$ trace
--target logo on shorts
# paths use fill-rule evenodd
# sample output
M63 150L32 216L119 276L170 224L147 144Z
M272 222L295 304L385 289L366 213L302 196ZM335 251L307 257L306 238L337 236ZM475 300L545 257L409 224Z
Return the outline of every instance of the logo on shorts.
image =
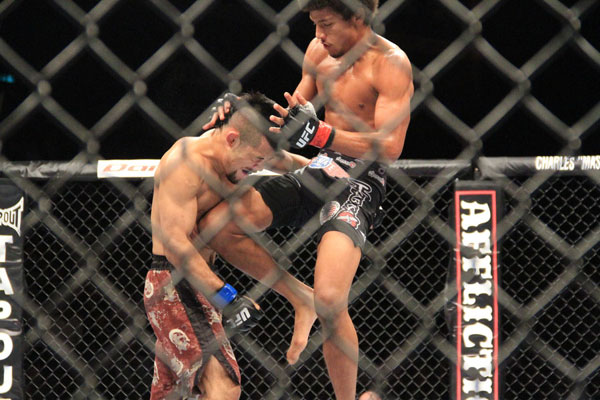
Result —
M377 174L375 171L371 170L368 172L368 176L378 181L381 185L385 187L385 178L382 176Z
M172 329L169 333L169 338L171 342L175 345L178 350L183 351L188 349L190 344L190 340L186 334L182 330L178 329Z
M327 203L321 208L319 219L320 219L320 223L321 225L335 217L335 216L339 211L341 207L338 201L331 201Z
M354 168L356 167L356 163L355 161L347 160L339 156L334 159L339 163L347 166L350 168Z
M357 229L360 224L360 221L357 216L365 201L371 200L372 187L360 181L353 179L349 179L350 195L342 205L341 209L345 211L339 213L336 218L344 221L350 224L353 228Z
M317 157L312 159L310 165L309 163L309 168L320 169L324 168L330 165L333 161L333 159L329 157L322 155L317 156Z
M24 206L24 199L23 197L14 205L5 209L0 209L0 226L6 226L11 228L16 231L19 236L21 235L21 218Z
M351 213L347 211L342 211L337 215L336 219L343 221L349 224L355 229L360 225L360 221L356 216Z

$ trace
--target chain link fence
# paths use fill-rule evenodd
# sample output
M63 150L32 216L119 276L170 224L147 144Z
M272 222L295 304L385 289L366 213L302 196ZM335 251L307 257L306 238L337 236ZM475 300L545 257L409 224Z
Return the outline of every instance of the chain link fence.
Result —
M455 179L490 178L503 185L507 208L498 228L502 243L500 308L502 342L499 355L505 399L600 399L600 274L599 177L597 172L567 175L548 167L533 173L489 173L481 155L500 156L503 142L516 139L508 133L539 142L538 153L570 155L600 153L594 143L600 122L600 68L599 3L594 0L567 1L453 0L383 0L374 27L405 49L412 61L416 89L412 104L413 121L407 137L408 157L415 141L429 141L429 158L456 158L438 162L401 161L391 169L383 223L372 233L353 286L350 310L360 337L359 390L374 388L386 399L451 399L450 374L457 357L443 312L448 300L447 275L452 256L453 234L448 218ZM23 363L26 398L147 399L152 378L154 338L143 311L142 292L144 276L150 261L150 180L97 180L89 167L102 158L158 157L177 137L199 134L208 116L207 107L222 91L268 87L279 93L276 81L258 75L270 63L281 63L282 74L298 76L304 52L294 33L300 18L296 3L257 0L233 1L6 1L0 2L0 61L14 80L5 79L0 114L1 172L26 193L29 207L23 219L26 294L20 299L25 318ZM332 392L322 358L317 323L305 355L295 367L286 366L284 353L291 336L293 313L286 301L269 291L260 299L267 313L263 327L233 341L243 375L243 399L330 399ZM246 18L238 24L260 38L245 48L243 40L230 44L244 56L239 59L215 46L202 26L233 7L243 8ZM316 243L299 241L297 231L282 229L268 233L276 250L283 244L290 249L291 271L305 282L311 282ZM178 69L201 77L203 98L189 98L190 109L175 109L168 76ZM403 40L400 25L414 18L439 28L414 43ZM228 281L249 291L256 283L220 262L216 269ZM122 22L137 17L160 39L145 42L143 32ZM490 97L463 87L469 101L450 99L465 82L481 85ZM40 147L34 159L61 159L69 164L25 163L34 144ZM40 21L31 21L34 30L19 28L30 15L43 15L53 28L48 32ZM571 100L543 89L548 86L584 93ZM516 11L513 28L515 35L507 35L500 16ZM45 45L34 57L25 50L29 40L42 40ZM79 90L66 91L64 82L81 79ZM91 82L77 72L88 68L95 77ZM482 77L465 66L475 59ZM527 30L529 41L520 37L526 26L537 25L539 29ZM129 136L137 146L122 146ZM514 115L524 116L525 123L515 123ZM575 73L562 74L564 64Z

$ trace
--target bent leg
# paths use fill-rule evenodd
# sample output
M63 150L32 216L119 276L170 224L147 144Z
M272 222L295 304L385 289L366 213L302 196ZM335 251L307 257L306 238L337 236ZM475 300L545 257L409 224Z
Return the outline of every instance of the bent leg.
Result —
M307 344L309 334L316 317L313 294L312 289L278 266L268 252L246 234L264 231L271 224L273 217L270 209L264 202L259 192L252 188L230 207L229 203L223 202L206 214L199 223L199 232L208 236L205 240L209 243L210 247L232 265L279 293L291 303L295 311L294 331L291 344L287 354L288 363L293 364L298 360L300 354Z
M329 231L324 234L318 248L314 287L315 293L315 307L323 328L324 339L323 348L323 353L337 400L355 400L356 386L358 366L358 339L356 331L348 312L348 298L350 289L361 258L361 251L346 234L335 231Z
M151 391L150 400L160 400L168 398L172 393L177 378L166 364L162 360L161 354L163 354L163 351L161 351L160 342L156 341L156 354L154 364L154 370Z
M212 355L204 368L203 375L199 377L199 387L204 395L203 399L208 400L238 400L241 394L241 389L240 385L232 380L230 376L218 360Z

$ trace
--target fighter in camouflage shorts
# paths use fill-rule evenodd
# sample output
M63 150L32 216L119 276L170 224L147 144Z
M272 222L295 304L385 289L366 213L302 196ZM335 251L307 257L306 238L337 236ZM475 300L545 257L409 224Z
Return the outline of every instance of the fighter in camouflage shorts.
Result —
M151 400L166 399L197 398L216 400L237 400L240 395L240 372L223 327L242 329L256 323L259 314L256 304L246 297L238 296L236 290L216 275L209 265L214 252L201 243L197 220L236 189L236 184L250 173L261 168L266 159L274 154L272 147L264 135L270 125L267 119L275 103L261 94L244 95L239 106L226 122L198 137L188 137L178 140L161 158L155 174L151 217L153 262L147 274L144 296L147 315L157 339L154 378L151 390ZM312 302L312 289L274 267L253 272L256 279L271 279L272 287L290 301L296 312L295 328L289 353L297 358L306 345L309 332L316 316ZM295 166L300 158L283 152L280 156L281 165Z

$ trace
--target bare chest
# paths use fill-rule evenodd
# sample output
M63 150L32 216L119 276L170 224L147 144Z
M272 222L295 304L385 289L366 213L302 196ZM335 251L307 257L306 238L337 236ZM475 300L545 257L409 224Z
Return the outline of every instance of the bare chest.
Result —
M373 85L372 70L366 62L360 63L356 63L352 66L344 70L338 61L330 58L328 58L318 65L317 72L317 89L319 94L328 100L326 110L330 118L352 115L356 116L366 122L372 121L377 97L377 93Z

